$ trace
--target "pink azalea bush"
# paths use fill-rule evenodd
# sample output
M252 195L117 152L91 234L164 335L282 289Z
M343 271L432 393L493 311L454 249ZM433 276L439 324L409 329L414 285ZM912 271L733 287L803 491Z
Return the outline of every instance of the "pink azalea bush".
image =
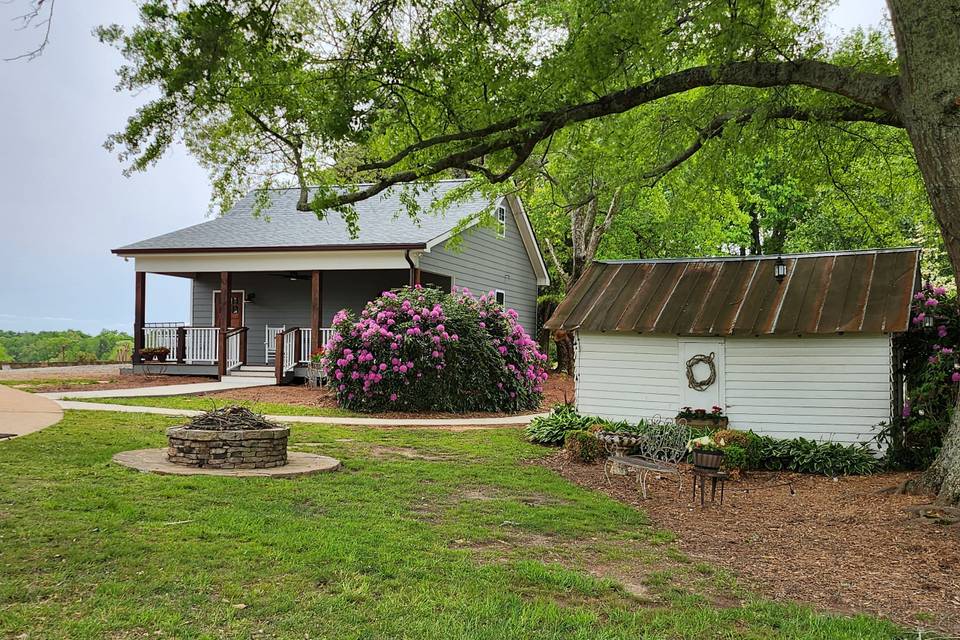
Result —
M888 460L894 467L916 469L928 466L939 449L954 409L960 387L960 321L956 294L943 287L927 283L915 293L911 310L911 329L897 338L897 347L900 352L907 390L901 414L882 430L878 438L886 447Z
M475 298L466 290L453 294L418 286L387 291L367 305L358 318L342 310L334 317L332 338L324 347L323 367L330 383L336 390L339 405L347 409L372 412L388 410L465 412L470 411L508 412L537 408L547 376L543 365L547 357L540 353L536 343L517 322L517 312L497 305L493 292Z

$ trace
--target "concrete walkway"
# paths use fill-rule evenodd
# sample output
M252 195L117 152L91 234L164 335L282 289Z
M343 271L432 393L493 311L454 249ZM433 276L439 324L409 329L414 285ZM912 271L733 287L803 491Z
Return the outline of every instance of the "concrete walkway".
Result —
M267 419L278 422L356 426L434 427L458 427L491 428L505 426L520 426L528 424L534 417L549 415L546 413L515 416L480 418L381 418L289 415L265 415ZM56 403L63 409L87 411L111 411L127 413L143 413L173 416L193 417L205 412L198 410L119 405L61 400Z
M274 386L274 378L227 376L220 381L133 388L84 391L74 391L52 392L37 394L50 399L57 400L65 398L103 398L187 395L263 386Z
M0 438L5 434L21 436L43 429L60 421L63 416L63 411L55 401L2 385L0 385Z

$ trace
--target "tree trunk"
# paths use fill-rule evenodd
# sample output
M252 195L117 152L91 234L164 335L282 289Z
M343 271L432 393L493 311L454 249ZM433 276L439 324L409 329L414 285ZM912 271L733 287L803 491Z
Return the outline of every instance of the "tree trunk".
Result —
M911 141L932 207L938 222L955 277L960 286L960 158L960 0L888 0L896 36L900 71L900 89L895 101ZM909 489L934 491L940 504L960 503L960 402L957 403L940 453L933 464Z
M575 361L572 335L566 331L558 330L554 332L554 338L556 346L558 363L557 372L565 372L570 375L574 375L574 367Z

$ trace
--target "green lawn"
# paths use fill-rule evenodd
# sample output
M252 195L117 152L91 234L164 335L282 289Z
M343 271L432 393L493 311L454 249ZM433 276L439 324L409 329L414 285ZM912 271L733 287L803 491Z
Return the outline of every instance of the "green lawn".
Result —
M516 429L457 433L295 425L292 448L334 455L344 461L344 471L293 480L158 476L133 472L109 462L114 452L164 444L164 429L175 421L160 416L69 411L62 423L32 435L0 444L0 637L24 639L241 638L600 638L890 638L898 632L892 625L865 617L847 618L757 599L742 591L728 575L687 559L673 547L671 535L647 525L643 514L600 495L574 486L548 470L522 462L545 451L524 443Z
M220 407L230 404L240 404L260 413L274 415L332 416L333 417L354 417L362 415L345 409L326 407L315 407L265 402L251 402L239 399L232 399L225 397L201 397L190 395L181 395L177 396L99 398L66 398L70 400L104 404L161 407L180 409L209 410L216 407Z

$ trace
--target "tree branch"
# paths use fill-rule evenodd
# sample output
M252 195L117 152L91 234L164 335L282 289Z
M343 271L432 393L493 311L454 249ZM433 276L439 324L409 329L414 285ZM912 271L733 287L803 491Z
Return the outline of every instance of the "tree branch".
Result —
M882 113L854 105L849 107L814 111L794 106L786 106L763 115L765 120L789 119L806 122L816 121L829 122L868 122L897 127L902 127L900 120L894 114ZM725 126L731 122L743 124L751 120L757 112L757 107L718 115L699 131L694 142L667 162L643 173L642 177L656 181L697 153L708 140L722 134Z
M548 252L555 267L558 273L565 284L565 288L569 283L570 277L565 270L562 265L555 252L552 241L548 238L545 238L545 242Z
M708 86L739 86L757 88L796 85L813 88L845 97L867 107L886 112L890 121L897 121L896 108L897 77L875 74L812 60L801 60L794 62L734 62L723 65L695 67L661 77L640 85L608 94L596 100L541 113L507 119L479 129L436 136L410 145L387 160L363 164L358 167L359 171L388 169L415 153L452 142L473 142L472 146L448 154L437 160L382 177L363 189L334 197L329 204L336 206L349 205L373 196L398 183L410 182L454 168L477 170L476 159L510 148L525 149L545 139L557 131L572 124L624 112L661 98ZM515 161L504 173L492 174L499 181L504 180L523 163ZM798 108L792 118L801 120L806 113ZM883 118L875 113L869 121L875 122ZM518 152L517 161L524 154Z

